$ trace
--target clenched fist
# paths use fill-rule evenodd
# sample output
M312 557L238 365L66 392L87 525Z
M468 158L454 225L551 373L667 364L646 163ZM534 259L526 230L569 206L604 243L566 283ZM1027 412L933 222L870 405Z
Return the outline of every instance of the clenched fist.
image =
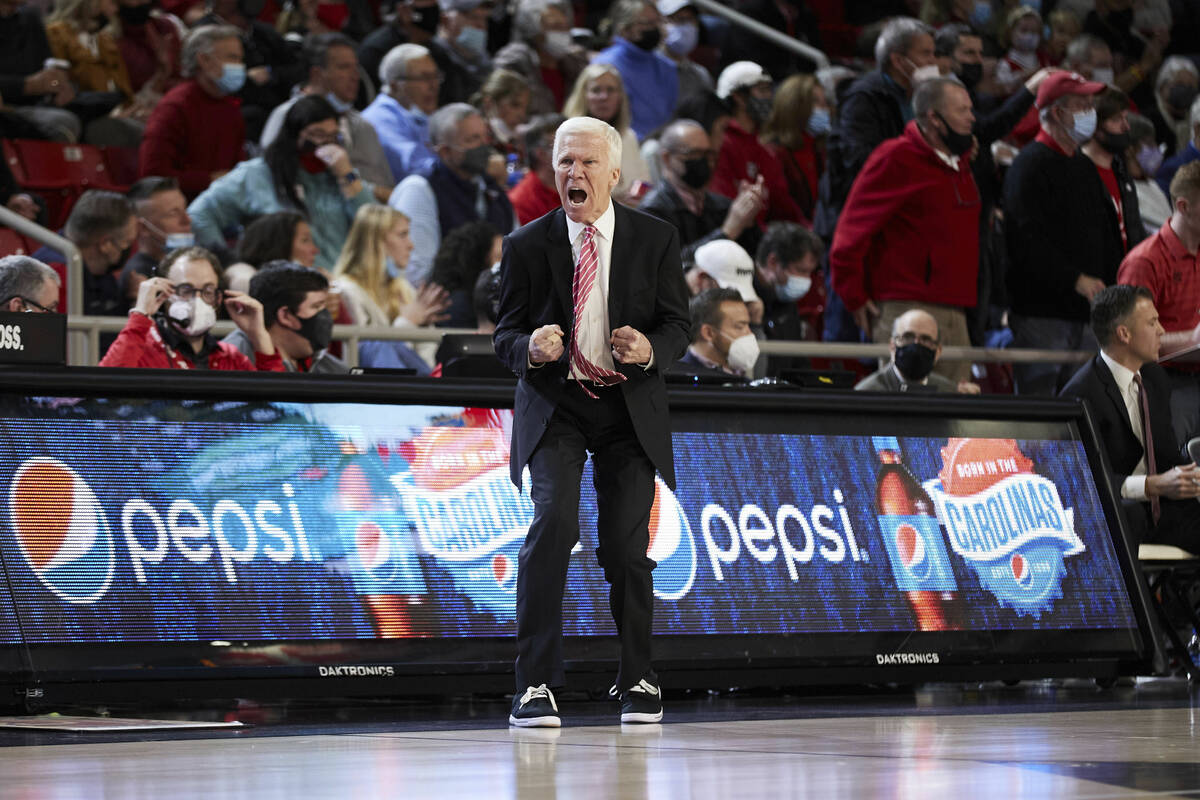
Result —
M536 329L530 336L528 357L531 364L537 364L557 361L562 355L564 351L562 328L556 324L549 324Z

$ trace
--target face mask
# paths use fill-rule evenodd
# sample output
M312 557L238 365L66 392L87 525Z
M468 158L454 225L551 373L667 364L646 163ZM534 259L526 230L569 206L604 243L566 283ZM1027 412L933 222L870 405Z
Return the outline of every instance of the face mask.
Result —
M489 160L493 150L489 145L483 144L465 151L463 159L461 163L461 169L471 175L482 175L486 172Z
M316 146L310 141L306 141L299 147L299 164L305 171L311 174L319 174L326 171L328 166L323 160L316 155Z
M1114 78L1114 70L1110 67L1094 68L1093 71L1092 80L1098 82L1108 85L1112 85Z
M560 58L569 52L573 44L573 40L569 31L551 31L544 33L543 43L543 47L553 58Z
M807 124L807 131L814 136L823 136L828 134L831 130L831 119L829 109L819 108L812 111Z
M151 4L148 3L143 5L128 7L124 6L118 7L118 14L121 21L124 25L137 26L143 25L150 19L152 8Z
M1074 113L1073 118L1073 126L1068 132L1073 141L1080 145L1090 139L1095 132L1097 125L1097 117L1095 109L1090 109Z
M1034 32L1014 32L1012 39L1012 46L1014 50L1024 53L1031 53L1035 52L1040 41L1040 37L1038 33Z
M353 103L344 101L337 97L333 92L329 92L324 96L339 114L343 114L353 109Z
M189 300L175 299L169 305L167 311L167 317L176 328L186 336L192 338L202 336L208 332L216 322L216 313L212 306L199 297L195 296Z
M1178 84L1169 88L1167 92L1167 103L1175 110L1180 112L1178 116L1185 116L1191 105L1197 95L1197 88L1189 85Z
M466 26L459 33L455 41L458 46L463 49L478 56L482 56L486 54L487 39L487 32L482 29L470 26Z
M953 155L958 156L962 155L970 150L973 145L973 135L969 132L965 134L955 131L949 124L941 114L935 111L935 115L945 128L945 131L940 134L947 148Z
M919 382L924 380L931 372L934 366L937 351L914 342L896 348L894 360L896 367L906 380L912 382Z
M993 14L993 9L990 2L977 2L973 8L969 16L969 22L974 29L979 30L986 29L991 22Z
M973 90L983 78L983 65L980 63L971 63L969 64L961 64L959 68L958 75L965 87L969 90Z
M727 355L727 361L730 367L744 375L748 376L752 374L754 366L759 356L759 346L756 338L751 332L732 340Z
M661 40L661 32L656 26L643 32L632 44L645 51L652 51L658 46Z
M187 232L175 233L167 234L165 238L165 246L167 253L179 249L191 247L195 244L195 238L193 233Z
M752 96L748 96L746 102L746 108L747 112L753 121L757 124L761 124L769 117L772 107L772 100L769 98L764 98Z
M926 81L940 77L940 69L935 65L928 65L914 70L910 77L910 82L914 87Z
M245 65L240 63L224 63L222 67L222 73L215 81L217 88L226 95L234 94L241 90L245 83L246 75Z
M665 48L676 56L685 56L694 50L698 44L699 30L697 25L688 23L684 24L678 24L668 23L665 41Z
M314 354L326 349L331 341L334 322L329 309L323 309L309 318L298 318L301 324L298 333L309 342L313 349Z
M1164 158L1162 152L1156 147L1148 145L1143 145L1139 150L1136 156L1138 163L1148 178L1152 178L1156 174L1162 163Z
M683 160L684 171L678 176L683 183L694 189L700 189L708 183L712 174L712 166L707 157Z
M124 264L128 261L132 253L133 244L132 243L120 252L115 262L109 265L108 272L113 272L122 268Z
M401 277L403 274L403 269L401 269L390 255L386 255L385 258L385 269L387 274L390 279L395 279Z
M425 31L431 35L436 34L440 20L440 7L437 3L429 7L412 10L413 23L418 28Z
M807 295L811 287L812 281L811 277L789 274L785 284L776 287L775 291L778 298L786 302L791 302L796 301Z
M1132 142L1130 134L1127 132L1119 134L1114 134L1102 131L1098 131L1094 138L1106 151L1113 155L1123 154Z

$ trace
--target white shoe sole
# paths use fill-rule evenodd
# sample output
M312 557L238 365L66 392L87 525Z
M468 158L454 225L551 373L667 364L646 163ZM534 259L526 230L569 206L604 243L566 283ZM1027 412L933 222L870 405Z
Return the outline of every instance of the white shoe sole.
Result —
M662 722L663 714L662 710L655 713L627 712L621 714L621 723L635 723L650 724Z
M559 717L555 716L546 716L527 718L517 718L510 714L509 721L509 725L517 727L526 727L557 728L561 727L561 721Z

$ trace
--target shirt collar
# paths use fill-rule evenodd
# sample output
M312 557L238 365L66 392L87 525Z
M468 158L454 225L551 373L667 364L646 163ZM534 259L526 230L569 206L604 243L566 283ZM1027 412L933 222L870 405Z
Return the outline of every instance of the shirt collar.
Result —
M613 239L613 232L615 225L615 214L613 206L613 202L610 197L608 206L604 213L592 224L596 229L597 233L611 243ZM568 215L566 219L568 231L568 238L571 243L575 243L586 225L572 220Z
M1101 358L1108 367L1120 392L1123 397L1128 393L1130 385L1133 383L1135 373L1113 359L1102 349L1100 353Z

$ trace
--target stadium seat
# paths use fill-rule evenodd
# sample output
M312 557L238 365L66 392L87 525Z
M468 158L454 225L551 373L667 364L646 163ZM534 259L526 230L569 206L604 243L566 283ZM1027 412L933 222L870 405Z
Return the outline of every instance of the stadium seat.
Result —
M101 148L88 145L77 145L35 140L5 140L5 151L18 183L26 190L40 195L46 200L48 228L57 229L63 225L76 199L88 189L104 189L121 192L127 188L113 179Z
M137 148L108 146L101 148L110 179L117 185L126 186L133 184L138 179L139 165L139 153Z
M1200 635L1200 622L1196 609L1191 603L1189 590L1200 578L1200 557L1177 547L1155 544L1140 544L1138 551L1139 564L1146 577L1157 616L1174 650L1176 656L1187 670L1191 681L1200 680L1200 674L1175 623L1185 618L1190 625L1192 637Z
M0 228L0 257L12 255L27 255L31 253L29 244L23 236L14 230L7 228Z

